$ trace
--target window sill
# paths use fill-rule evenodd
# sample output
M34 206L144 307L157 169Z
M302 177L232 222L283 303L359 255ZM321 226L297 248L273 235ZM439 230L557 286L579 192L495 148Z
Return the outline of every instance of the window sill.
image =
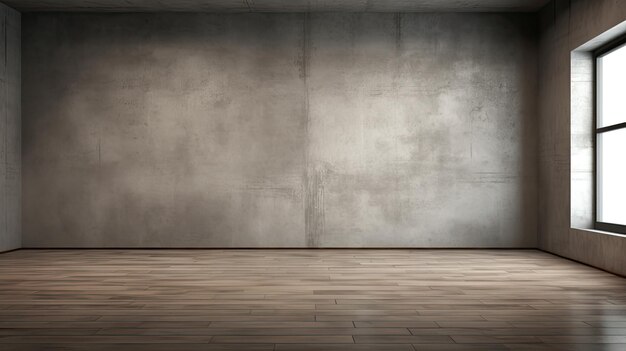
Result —
M626 234L617 233L613 232L603 231L604 230L585 228L572 227L570 228L576 230L581 231L588 232L596 234L601 234L615 236L619 237L626 238Z

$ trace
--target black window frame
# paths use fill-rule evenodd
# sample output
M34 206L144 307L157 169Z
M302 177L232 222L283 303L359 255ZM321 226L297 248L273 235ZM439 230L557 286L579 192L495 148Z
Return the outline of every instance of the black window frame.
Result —
M598 59L620 48L626 46L626 36L623 36L597 49L593 54L594 97L593 116L593 127L594 131L593 136L594 154L594 174L593 195L594 199L593 204L594 228L598 230L622 234L626 234L626 225L603 222L598 221L598 180L599 176L598 161L598 135L604 133L621 129L626 129L626 122L616 124L598 128L598 123L599 91L598 86L600 82L598 74Z

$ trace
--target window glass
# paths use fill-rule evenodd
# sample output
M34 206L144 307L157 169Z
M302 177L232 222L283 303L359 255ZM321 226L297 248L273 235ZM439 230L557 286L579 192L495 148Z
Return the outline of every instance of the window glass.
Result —
M597 192L598 199L597 206L597 221L606 223L626 225L626 128L620 129L597 134L597 170L598 174L597 183L598 187Z
M598 84L598 108L597 127L600 128L624 122L626 122L626 44L598 58L597 64Z

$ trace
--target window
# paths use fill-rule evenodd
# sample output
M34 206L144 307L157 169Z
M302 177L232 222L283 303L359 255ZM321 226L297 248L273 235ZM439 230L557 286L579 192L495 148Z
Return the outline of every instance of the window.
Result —
M596 53L596 170L596 229L626 234L626 38L620 42L604 48Z

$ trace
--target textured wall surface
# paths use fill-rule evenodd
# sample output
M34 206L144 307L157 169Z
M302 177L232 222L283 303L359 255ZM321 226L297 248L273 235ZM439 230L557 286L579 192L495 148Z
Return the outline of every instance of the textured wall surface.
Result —
M533 15L470 14L249 14L227 15L193 14L24 14L23 134L24 182L24 246L29 247L429 247L532 247L536 245L537 203L536 39Z
M21 247L21 140L21 113L20 109L21 85L21 54L20 41L21 23L20 14L16 11L0 4L0 252L15 249Z
M203 11L212 12L319 12L438 12L447 11L470 12L536 12L550 0L313 0L162 0L4 0L4 3L20 11L88 11L101 12L105 11L122 12L141 12L170 11L193 12Z
M573 56L571 52L626 20L626 2L617 0L558 0L550 3L542 10L541 17L539 102L540 127L539 186L540 200L539 215L539 248L626 276L626 237L591 231L584 219L589 215L575 210L586 206L580 204L580 198L592 200L586 187L589 183L589 177L592 173L584 154L576 151L584 150L589 142L584 128L592 128L592 125L581 126L575 122L581 120L578 115L585 112L591 104L587 101L592 98L587 75L576 74L586 69L574 66L585 62L585 54L577 53ZM577 100L569 98L573 93Z

